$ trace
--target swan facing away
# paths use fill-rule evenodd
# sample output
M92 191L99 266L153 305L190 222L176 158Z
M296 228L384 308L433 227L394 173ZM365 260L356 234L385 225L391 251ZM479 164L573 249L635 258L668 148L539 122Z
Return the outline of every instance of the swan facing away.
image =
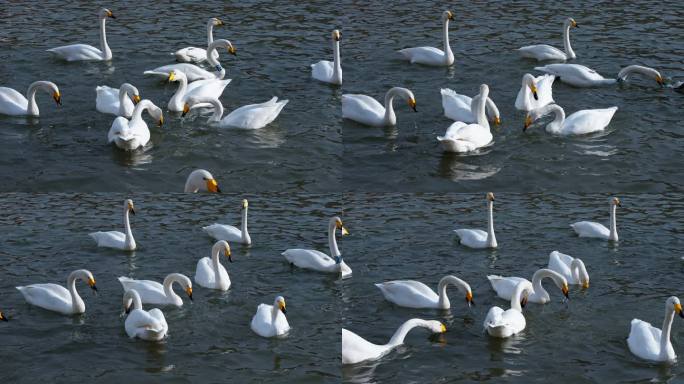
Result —
M579 237L598 238L618 242L618 236L616 222L616 208L621 205L619 198L613 197L610 201L610 229L599 223L588 221L582 221L571 224L571 227Z
M311 65L312 77L316 80L332 84L341 85L342 83L342 73L340 53L340 41L341 35L338 29L332 32L333 50L333 62L323 60Z
M476 113L471 107L474 106L472 98L463 94L459 94L452 90L447 88L442 88L440 92L442 97L442 105L445 117L455 121L463 122L468 124L477 122ZM488 118L492 123L497 125L501 123L500 113L497 107L491 98L486 98L486 114Z
M203 169L198 169L191 172L188 177L184 188L184 192L187 193L207 192L212 193L221 193L217 180L213 177L211 173Z
M97 292L95 280L91 272L84 269L79 269L70 273L67 279L67 288L60 285L50 283L42 284L34 284L26 286L19 286L15 288L20 291L24 298L29 304L66 315L80 314L85 312L86 307L75 286L77 280L81 280L86 281L90 288Z
M192 283L188 277L179 273L171 273L163 280L163 284L149 280L137 280L122 276L118 278L123 287L124 291L136 290L139 295L142 303L158 305L174 305L178 307L184 306L182 298L175 293L173 289L173 284L178 283L184 290L192 302Z
M172 70L168 76L167 81L172 82L178 82L179 86L177 90L168 102L168 109L175 112L183 112L183 116L186 114L190 106L188 103L192 98L207 99L219 98L223 93L225 89L232 79L210 79L198 80L188 84L188 77L180 70ZM210 106L206 102L195 102L191 107L203 107Z
M138 293L134 288L125 292L123 300L124 313L128 315L125 322L125 331L130 338L137 338L150 341L158 341L163 339L166 335L168 331L168 325L161 310L155 308L148 311L143 310L141 299Z
M673 361L677 358L670 340L671 328L675 313L684 319L684 314L679 298L672 296L666 300L665 314L662 329L655 328L650 323L637 319L632 319L630 332L627 341L629 349L633 354L642 359L662 362Z
M346 329L342 329L342 365L356 364L364 361L375 360L379 359L390 352L395 348L403 344L405 338L410 330L417 327L425 328L436 334L446 332L446 326L437 320L410 319L401 325L396 331L388 343L383 345L374 344L364 339L360 336Z
M494 194L489 191L486 195L487 206L488 210L488 228L486 232L478 229L456 229L454 231L459 238L461 244L471 248L476 248L480 249L485 248L497 248L498 246L494 232L493 213Z
M582 65L576 64L551 64L541 67L535 67L535 70L556 76L560 81L576 87L590 87L608 85L628 80L634 74L641 74L654 79L660 85L664 85L664 80L658 71L654 69L637 65L631 65L624 68L618 73L618 77L609 79L605 78L594 70Z
M103 8L99 12L100 34L100 49L94 47L90 45L82 44L75 44L48 49L47 51L53 53L59 58L68 61L108 61L112 59L112 53L110 48L107 43L105 25L106 19L109 18L115 19L115 17L110 10Z
M329 220L328 233L328 240L330 256L322 252L316 250L302 249L288 249L282 254L289 263L301 268L322 272L333 273L339 273L342 278L351 277L352 271L343 260L337 245L336 236L336 230L339 229L342 236L349 234L348 230L343 226L342 220L338 217L334 217Z
M35 99L36 92L40 89L51 94L57 105L61 105L61 95L59 89L54 83L47 81L36 81L29 86L25 96L11 88L5 87L0 87L0 114L15 116L39 116L39 109Z
M404 58L412 63L434 66L451 66L454 62L454 56L449 43L449 21L454 19L453 13L447 10L442 13L443 33L443 38L444 50L432 47L424 47L406 48L398 51Z
M535 77L530 74L525 74L522 79L522 84L515 101L515 106L517 110L528 111L539 108L554 102L552 95L552 88L555 76L546 74L541 76Z
M398 96L406 100L411 108L417 113L416 101L412 92L405 88L399 87L392 87L385 95L384 106L370 96L359 94L342 94L342 117L365 125L379 127L396 125L396 116L394 110L393 103L394 97Z
M544 44L525 46L518 49L518 50L522 57L535 59L539 61L552 60L564 61L576 58L575 52L572 49L570 42L570 27L579 28L579 26L573 18L568 18L564 21L563 26L564 52L559 49L549 45Z
M567 280L568 284L577 285L581 285L584 289L589 288L589 276L584 263L581 259L572 257L572 256L561 253L557 251L552 251L549 256L548 269L552 270L562 275Z
M288 333L290 329L290 327L286 317L286 308L285 299L281 296L277 296L273 305L261 304L257 307L257 311L251 321L250 327L254 332L263 337L275 337L282 336Z
M569 290L567 280L559 273L549 269L539 269L533 275L531 284L532 288L528 293L528 301L540 304L547 304L550 300L550 296L542 285L542 280L549 277L562 292L565 297L569 299ZM521 281L529 282L529 280L518 277L506 277L495 275L488 275L487 277L492 287L500 298L507 300L511 300L516 288Z
M224 67L222 67L218 60L218 55L214 56L214 52L218 52L218 48L226 48L229 54L236 56L236 49L229 40L222 39L217 39L210 44L207 50L208 55L207 60L211 66L215 70L215 74L201 68L197 65L186 63L171 64L155 68L155 69L144 71L144 75L152 75L164 78L168 78L171 71L182 71L187 77L188 81L193 82L197 80L208 80L223 79L226 72Z
M193 96L188 100L183 109L183 117L188 113L193 106L208 104L212 106L214 111L208 122L215 123L221 128L254 129L260 129L273 122L278 116L289 100L279 100L275 96L265 102L257 104L251 104L240 107L232 111L226 116L222 118L224 111L223 106L217 98L213 97L197 97Z
M437 139L440 143L444 151L448 152L463 153L471 152L488 145L492 142L493 138L485 111L486 103L488 99L489 89L485 83L480 86L480 92L471 102L472 110L475 115L476 122L471 124L467 124L461 121L456 121L448 127L444 136L438 136Z
M178 50L173 54L178 62L191 63L200 63L207 60L207 49L195 47L187 47ZM209 19L206 25L207 31L207 47L211 45L213 41L213 26L222 26L225 24L219 19L214 17ZM218 52L212 52L213 59L218 59Z
M122 116L117 117L113 122L108 133L108 143L113 143L119 148L127 151L131 151L146 146L150 140L150 132L147 124L142 117L142 113L145 111L157 121L157 126L162 126L164 121L162 110L149 100L146 99L139 102L135 107L129 120Z
M529 293L533 291L532 285L529 281L523 280L518 283L512 295L510 303L511 309L505 310L497 306L492 307L488 312L483 324L485 329L490 336L501 338L508 338L524 330L526 326L526 321L521 309L526 305Z
M104 247L117 249L131 251L136 249L136 243L132 233L129 218L129 213L136 215L135 214L134 205L132 199L125 199L123 206L123 211L124 233L116 231L100 232L94 232L89 234L97 243L98 247Z
M609 124L618 108L617 106L603 109L590 109L577 111L566 117L563 108L556 104L551 104L532 110L527 113L523 131L524 133L531 126L533 122L546 115L552 113L555 115L554 120L546 126L546 131L552 134L564 136L589 134L603 131Z
M216 240L224 240L230 242L239 243L247 245L251 245L251 238L248 231L247 219L248 213L248 200L243 198L241 206L241 229L234 226L216 223L202 228L209 236Z
M227 291L231 287L231 282L228 274L224 266L219 261L219 256L221 252L228 258L229 262L233 263L229 244L225 241L221 240L214 244L211 251L211 258L204 257L199 260L196 267L195 282L201 286L206 288L215 289L223 291Z
M124 83L117 89L106 86L96 86L96 110L102 113L111 114L128 118L132 116L134 108L141 100L138 89L129 83Z
M457 287L461 293L465 295L465 299L468 306L474 304L472 291L469 285L464 281L452 275L449 275L442 278L439 282L437 290L439 295L422 282L411 280L397 280L374 284L379 288L386 300L400 306L412 308L425 308L448 309L452 306L446 292L449 285L453 285Z

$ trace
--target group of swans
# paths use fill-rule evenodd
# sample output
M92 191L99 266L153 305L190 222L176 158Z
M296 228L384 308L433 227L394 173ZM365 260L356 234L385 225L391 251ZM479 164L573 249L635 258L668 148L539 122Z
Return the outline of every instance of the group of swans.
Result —
M460 153L471 152L488 145L492 142L493 138L485 111L486 106L490 100L489 97L489 87L485 84L480 85L480 92L471 102L471 112L474 116L476 122L468 124L466 121L456 121L448 127L444 136L438 136L437 139L443 147L444 151ZM499 123L499 117L495 116L495 122ZM498 111L494 105L495 115L498 115ZM447 114L447 109L445 106L445 114ZM492 106L495 103L491 102Z

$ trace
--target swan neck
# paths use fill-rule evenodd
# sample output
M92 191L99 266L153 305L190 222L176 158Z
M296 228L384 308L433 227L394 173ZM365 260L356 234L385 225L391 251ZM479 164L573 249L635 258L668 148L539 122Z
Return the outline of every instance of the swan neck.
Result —
M248 231L248 208L243 208L242 212L241 223L241 236L243 243L247 243L250 242L250 239Z
M110 60L112 57L112 53L108 45L106 37L106 30L105 26L106 22L106 17L100 17L100 43L101 49L103 56L103 60Z
M218 281L219 275L219 267L220 263L219 260L220 250L221 250L219 246L216 246L212 248L212 255L211 259L213 270L214 268L215 275Z
M224 113L224 109L222 104L218 99L214 98L213 98L209 100L209 102L213 106L214 110L212 115L209 119L209 122L219 122L221 119Z
M554 105L549 105L545 107L546 111L554 113L554 120L547 125L547 130L553 133L557 133L561 131L565 120L565 115L564 111L560 106L553 104Z
M493 201L488 201L488 219L487 238L488 246L493 248L498 246L494 231L493 207Z
M385 96L385 100L384 104L385 108L384 123L391 126L396 125L396 117L395 112L393 106L393 101L396 93L394 89L390 89Z
M76 288L76 281L79 277L79 271L74 271L68 276L67 283L67 287L71 297L72 303L72 309L74 313L83 313L85 310L85 305Z
M475 110L476 116L477 124L486 128L486 129L490 129L489 122L486 115L486 105L488 98L488 92L483 92L485 93L476 96L477 105L476 103L476 112Z
M403 344L405 338L409 332L411 330L416 327L427 327L426 321L419 319L410 319L401 325L395 332L387 345L387 346L392 347L397 346Z
M529 288L529 283L526 283L522 282L517 285L511 299L511 309L514 309L520 312L522 312L522 308L520 303L522 296L525 291L529 291L530 287Z
M534 273L532 279L532 283L535 294L536 293L543 298L549 300L550 298L549 294L545 289L542 284L542 280L545 278L554 278L554 276L545 269L540 269Z
M581 270L580 264L580 260L578 259L573 259L570 266L572 279L577 283L581 283L580 270Z
M214 41L213 36L213 20L210 20L207 24L207 47L209 47L213 42Z
M208 45L207 54L207 60L211 65L217 73L217 79L223 79L226 73L225 69L220 63L214 56L213 52L216 51L218 56L218 45L221 42L212 42Z
M128 290L130 291L126 291L125 296L126 301L130 299L132 302L132 310L142 310L142 303L141 298L139 294L136 290Z
M610 240L617 241L618 237L616 225L616 207L618 207L614 204L611 204L610 211L610 232L609 236Z
M660 351L661 357L667 357L668 346L670 345L671 326L673 322L674 316L674 311L672 307L668 304L666 308L665 317L663 321L660 343Z
M570 39L570 30L571 26L568 22L564 27L564 47L566 55L569 59L574 59L577 57L576 56L571 46Z
M340 44L339 40L333 40L333 54L334 52L333 61L333 79L336 83L341 84L342 80L341 58L340 55Z
M328 237L329 247L331 255L334 258L339 258L341 255L340 251L339 251L336 239L336 224L333 220L329 226Z
M181 281L176 274L170 274L164 279L163 284L163 290L166 297L176 302L182 299L177 295L173 289L173 283L181 283Z
M124 86L120 86L118 97L119 101L119 115L121 116L125 116L125 100L128 96L127 91Z
M180 75L180 76L176 73L179 85L178 88L172 97L169 102L169 109L182 110L184 106L183 104L183 100L186 93L188 84L187 77L184 75Z
M39 116L39 110L36 102L35 97L37 90L40 86L40 82L33 82L29 87L27 91L26 97L28 101L27 111L29 115L35 116Z
M443 26L443 37L444 49L446 64L449 65L453 64L454 58L453 52L450 47L449 38L449 19L445 18Z
M450 303L449 299L447 295L447 288L449 285L453 285L457 287L459 291L463 293L468 291L465 282L453 276L444 276L440 281L438 285L439 300L438 303L439 308L444 309L450 308Z
M272 323L275 324L276 319L278 315L279 309L278 305L274 304L271 311Z

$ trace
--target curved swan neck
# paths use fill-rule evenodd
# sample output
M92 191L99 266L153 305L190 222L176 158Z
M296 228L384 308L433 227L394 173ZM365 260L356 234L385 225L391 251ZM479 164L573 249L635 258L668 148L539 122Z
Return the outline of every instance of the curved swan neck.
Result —
M386 93L384 101L385 111L384 120L386 125L396 125L396 117L395 112L393 108L393 100L397 93L397 88L392 88Z
M83 279L83 274L82 270L78 270L71 272L67 279L67 287L71 297L72 301L72 308L74 313L83 313L85 310L85 305L82 299L76 289L75 284L77 279Z
M207 23L207 47L209 47L213 42L213 29L214 23L213 19L210 19Z
M329 225L328 235L328 239L329 247L331 255L335 260L338 265L341 261L341 254L338 247L336 240L336 223L332 219Z
M334 52L333 61L333 81L338 84L342 84L342 72L341 65L340 48L340 44L339 40L333 39L333 54Z
M550 300L550 296L543 286L541 281L545 278L551 278L556 283L557 276L551 271L547 269L539 269L533 274L532 281L534 292L546 300Z
M100 43L101 49L103 56L103 60L112 60L112 53L106 39L106 30L105 25L107 16L101 16L99 22L100 20Z
M529 292L532 288L530 284L525 282L520 282L516 287L514 291L513 295L511 299L511 309L514 309L522 313L522 308L520 303L522 296L525 291Z
M454 276L444 276L440 281L438 285L438 289L439 297L438 306L443 309L450 308L450 303L449 299L447 295L447 288L449 285L453 285L457 287L461 293L467 293L470 289L467 283L460 279Z
M582 284L585 283L585 280L588 280L588 273L585 265L581 259L576 258L571 261L571 271L573 279L577 282Z
M212 253L211 258L212 266L214 270L217 280L220 275L219 274L219 267L220 263L219 258L221 249L221 245L222 244L218 243L212 247Z
M475 102L474 107L475 105L475 110L477 124L486 128L486 129L490 129L489 122L486 115L486 107L488 96L489 91L485 90L479 94L474 98ZM471 111L473 103L471 100Z
M135 106L135 107L130 120L132 121L135 120L141 120L143 111L150 109L154 104L150 101L146 99L141 101ZM126 220L128 220L128 214L126 211L125 217L126 215Z
M128 303L129 300L132 301L132 309L130 310L142 310L142 303L141 298L139 294L136 290L132 289L127 291L126 292L124 296L124 303Z
M180 275L176 273L171 274L167 275L163 282L163 289L166 296L174 301L182 301L182 299L177 295L173 289L173 283L179 283L182 287L184 279Z
M218 56L218 47L224 44L225 40L216 40L218 41L213 41L208 45L207 52L207 60L211 65L217 73L217 79L223 79L226 73L225 69L215 57L213 52L216 51Z
M617 241L618 239L617 229L616 224L616 210L617 206L616 205L611 203L610 210L610 228L609 239L613 241Z
M661 78L660 73L655 69L642 66L638 65L630 65L620 70L617 77L619 81L624 81L628 80L631 75L637 73L656 79Z
M670 342L671 328L674 317L674 311L668 300L666 305L665 318L664 316L663 324L661 330L662 330L660 342L660 355L667 358L667 353Z
M444 49L446 64L449 65L453 64L454 60L454 56L452 51L450 47L449 38L449 18L444 17L443 26L443 37Z
M220 122L224 113L224 109L222 103L216 98L210 98L203 101L210 103L213 107L213 112L211 116L208 120L210 122Z
M183 72L175 71L175 77L178 81L179 85L176 91L170 100L168 104L170 109L183 110L183 100L185 95L187 91L188 82L187 77Z
M557 133L557 132L561 131L563 124L565 120L565 113L563 109L559 106L555 104L550 104L542 107L540 116L550 113L554 113L555 118L552 122L547 125L547 130L553 133Z
M405 338L410 330L417 327L423 327L428 328L428 325L426 321L421 319L410 319L401 325L395 332L387 345L392 347L403 344Z
M571 46L570 39L570 32L571 24L568 20L564 24L564 48L566 55L569 59L575 59L576 57L575 53L572 48Z
M123 85L122 85L119 90L118 98L119 100L119 115L124 116L125 116L125 100L128 96L128 88Z
M493 207L493 201L488 201L488 218L487 239L487 243L490 248L494 248L498 246L494 231Z

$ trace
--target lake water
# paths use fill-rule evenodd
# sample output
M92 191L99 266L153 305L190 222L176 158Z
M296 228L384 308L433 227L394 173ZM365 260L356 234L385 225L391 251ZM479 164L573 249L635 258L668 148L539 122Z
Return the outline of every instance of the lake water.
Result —
M522 75L538 64L518 57L515 48L539 42L562 46L561 25L564 16L572 15L581 26L570 34L579 62L610 78L624 66L637 63L657 68L666 76L681 77L682 26L672 4L638 2L566 4L527 2L507 6L500 2L459 4L453 7L455 17L450 34L457 62L450 69L413 66L401 61L395 51L408 46L441 45L440 14L445 5L436 1L387 5L381 2L328 4L247 2L235 4L213 1L168 4L112 2L109 6L118 18L107 22L108 39L115 56L111 63L65 63L52 59L45 49L69 43L99 43L94 4L47 1L40 4L16 4L1 11L6 22L0 36L0 84L24 91L33 80L48 79L60 85L64 106L57 108L47 94L37 96L42 116L37 120L0 117L0 173L6 178L0 189L7 191L180 191L190 169L205 167L234 191L421 191L544 190L661 192L674 189L682 178L680 117L684 98L668 88L659 88L652 80L636 79L628 84L590 89L575 89L557 82L553 97L568 113L587 108L620 107L605 135L566 139L550 136L538 128L522 134L524 115L512 108ZM204 45L206 19L212 15L222 18L227 26L215 29L215 38L229 38L238 49L238 57L221 58L232 81L221 98L227 110L277 96L291 100L277 120L266 128L252 133L208 127L205 115L183 118L168 112L163 129L151 128L153 147L143 153L128 155L106 144L106 135L114 117L95 112L95 86L104 84L117 87L125 81L136 85L143 95L164 108L176 87L142 75L142 71L173 62L169 53L188 45ZM492 98L500 108L504 124L496 129L494 145L478 155L456 156L442 152L435 138L452 123L442 115L439 88L446 87L473 96L481 83L489 84ZM419 113L414 113L403 103L397 102L398 126L384 129L364 127L341 118L340 96L344 93L363 93L380 98L391 86L406 86L416 94ZM343 87L332 87L310 80L309 64L332 57L329 38L331 28L342 30Z

